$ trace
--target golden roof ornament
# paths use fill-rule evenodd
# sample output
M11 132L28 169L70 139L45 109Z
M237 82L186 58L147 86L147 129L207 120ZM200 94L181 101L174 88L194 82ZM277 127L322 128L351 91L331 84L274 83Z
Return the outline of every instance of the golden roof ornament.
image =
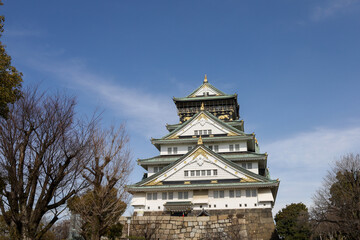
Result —
M204 83L207 83L208 82L206 73L204 79Z
M204 103L202 102L200 110L203 111L205 110Z
M198 145L203 145L203 143L201 135L200 136L198 140L198 144L197 142Z

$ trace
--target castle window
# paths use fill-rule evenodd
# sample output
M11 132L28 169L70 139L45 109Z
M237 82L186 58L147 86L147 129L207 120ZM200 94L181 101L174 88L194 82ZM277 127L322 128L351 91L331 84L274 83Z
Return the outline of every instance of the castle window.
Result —
M170 146L167 150L168 154L172 154L172 148Z
M209 136L210 135L212 134L212 130L210 128L208 131Z
M169 192L168 194L168 198L169 200L173 200L173 192Z
M225 207L228 207L227 203L226 205L225 203Z
M188 192L184 192L183 195L184 195L184 199L188 199Z
M242 163L242 167L246 169L246 163Z
M216 176L217 176L217 170L213 170L213 175Z
M157 200L157 193L153 193L153 200Z
M152 200L152 193L147 193L147 200Z
M257 192L256 189L253 189L252 192L252 197L256 197L257 196Z
M239 207L242 207L242 204L239 204Z
M217 152L219 151L219 146L218 145L214 145L214 151Z
M206 175L206 171L205 170L201 170L201 176L205 176Z
M214 208L216 208L216 204L214 204Z
M195 176L195 171L193 169L191 172L191 176Z
M202 135L202 130L199 130L199 135Z
M245 207L247 207L247 204L244 204Z
M218 191L214 191L213 194L214 194L214 198L219 198L219 192Z
M183 199L183 192L178 192L178 199Z
M158 167L154 167L154 173L157 173L159 171Z
M207 170L207 175L210 176L211 174L211 170Z
M207 135L207 130L203 130L204 135Z
M252 169L252 163L247 163L247 169Z
M240 148L239 144L235 144L235 151L239 151L240 149Z
M191 151L192 150L192 146L188 146L188 151Z
M184 176L187 177L188 177L188 171L184 171Z
M174 147L173 150L173 154L177 154L177 147Z
M213 150L213 146L211 145L208 146L210 150Z
M246 197L251 197L251 192L248 188L246 191Z
M220 198L224 198L224 191L219 191L219 196Z
M236 195L237 199L239 197L241 197L241 190L236 190Z
M168 193L164 192L162 194L162 200L167 200L167 194Z
M229 192L229 196L230 198L234 198L234 190L230 190Z
M200 176L200 170L196 170L196 176Z
M229 145L229 151L232 151L230 152L234 151L234 145Z

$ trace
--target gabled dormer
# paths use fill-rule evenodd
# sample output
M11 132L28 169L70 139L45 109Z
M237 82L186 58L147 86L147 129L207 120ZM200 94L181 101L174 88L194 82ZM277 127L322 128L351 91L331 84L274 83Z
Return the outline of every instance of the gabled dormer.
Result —
M190 119L194 115L200 111L202 104L206 110L221 120L226 121L234 121L239 119L239 106L237 102L237 94L226 94L213 86L208 81L206 75L203 84L196 89L185 98L173 98L174 103L175 103L178 110L178 114L180 119L180 122L184 122Z

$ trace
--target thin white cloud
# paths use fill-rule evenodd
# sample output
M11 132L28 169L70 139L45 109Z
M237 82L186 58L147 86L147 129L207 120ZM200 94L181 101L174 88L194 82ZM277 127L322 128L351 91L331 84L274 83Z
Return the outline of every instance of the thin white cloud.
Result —
M335 15L339 13L345 13L354 9L354 5L355 7L359 2L359 0L330 0L332 1L328 1L325 5L316 7L313 11L311 15L311 19L315 21L317 21L325 19Z
M44 32L36 29L28 29L12 28L10 27L9 29L5 29L5 35L8 37L36 37L43 36L44 34Z
M148 137L153 136L154 133L166 133L164 126L167 122L172 123L177 121L176 116L176 110L169 96L165 96L158 94L153 94L141 88L136 89L123 86L125 82L130 82L131 79L120 80L104 76L94 73L87 68L83 61L76 59L72 59L67 61L55 62L47 58L40 60L31 59L30 63L33 68L50 73L52 77L64 82L67 86L86 93L90 98L99 100L104 106L112 111L116 115L126 119L127 125Z
M360 144L360 127L351 127L353 128L338 129L318 128L313 131L305 132L296 135L292 137L262 145L262 150L269 152L268 164L272 178L278 178L281 180L277 201L273 212L276 213L287 204L302 202L309 207L312 203L312 197L318 187L321 186L322 180L326 173L334 161L340 158L341 156L351 152L358 153Z

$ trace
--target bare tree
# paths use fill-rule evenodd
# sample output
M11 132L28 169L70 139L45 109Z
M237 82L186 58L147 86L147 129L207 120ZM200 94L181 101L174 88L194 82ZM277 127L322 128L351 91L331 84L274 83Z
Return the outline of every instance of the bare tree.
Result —
M86 123L77 118L74 110L76 103L74 98L59 94L52 95L41 93L36 89L30 88L24 91L22 98L9 108L8 119L0 119L0 208L5 221L10 228L11 239L29 239L38 240L46 233L57 220L67 200L85 186L85 182L80 181L82 171L90 159L89 152L95 121ZM50 220L45 225L41 223L45 215Z
M126 203L128 200L128 194L125 188L126 183L132 169L128 146L128 137L126 133L124 125L117 129L113 127L107 131L97 130L92 139L92 150L93 159L86 168L86 172L82 175L90 185L90 189L85 193L79 197L74 197L70 202L69 206L72 211L79 214L83 222L82 227L83 232L82 235L87 239L98 240L107 233L108 229L117 223L119 218L126 208Z
M337 161L332 169L328 173L324 179L323 186L317 192L314 197L314 206L311 212L315 228L314 230L316 234L325 238L335 238L342 237L346 239L357 239L360 235L360 155L349 154L345 156L339 161Z

